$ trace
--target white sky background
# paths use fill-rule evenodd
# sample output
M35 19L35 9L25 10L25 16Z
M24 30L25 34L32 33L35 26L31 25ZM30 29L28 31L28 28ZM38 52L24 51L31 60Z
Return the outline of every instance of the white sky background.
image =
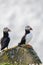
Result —
M24 30L26 25L30 25L33 29L32 35L33 33L33 38L29 44L31 44L35 50L42 61L43 63L43 0L0 0L0 39L2 36L2 32L4 27L6 27L6 26L10 28L11 30L10 36L11 40L9 44L9 48L12 47L13 47L19 43L21 39L24 34Z

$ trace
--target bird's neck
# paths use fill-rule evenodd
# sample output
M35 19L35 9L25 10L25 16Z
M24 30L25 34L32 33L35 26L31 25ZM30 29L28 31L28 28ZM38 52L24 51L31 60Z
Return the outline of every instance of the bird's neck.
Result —
M3 32L3 37L8 37L9 36L8 32Z
M26 31L25 35L29 34L30 32L31 31Z

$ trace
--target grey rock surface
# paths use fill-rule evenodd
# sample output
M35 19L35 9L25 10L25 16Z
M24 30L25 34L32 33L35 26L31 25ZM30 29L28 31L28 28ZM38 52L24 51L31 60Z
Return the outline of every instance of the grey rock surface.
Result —
M19 46L6 50L5 50L0 53L0 63L6 62L11 63L18 65L26 65L36 63L40 64L38 63L42 63L37 54L31 46L28 45L24 45L20 47Z

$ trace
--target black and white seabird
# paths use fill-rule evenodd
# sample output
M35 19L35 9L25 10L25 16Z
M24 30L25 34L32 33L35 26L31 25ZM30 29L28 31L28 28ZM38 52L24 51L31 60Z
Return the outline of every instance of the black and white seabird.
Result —
M22 38L20 43L17 45L20 46L24 44L28 44L32 38L32 33L31 32L32 28L30 26L26 26L25 29L25 34Z
M10 28L9 30L6 26L3 30L3 37L1 39L1 50L2 50L7 47L8 49L8 45L10 41L9 34L8 32L10 32Z

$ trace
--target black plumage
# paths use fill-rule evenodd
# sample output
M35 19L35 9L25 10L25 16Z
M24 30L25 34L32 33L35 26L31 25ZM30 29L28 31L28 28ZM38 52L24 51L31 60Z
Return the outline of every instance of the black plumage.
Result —
M8 32L8 30L4 30L6 31L3 31L3 37L1 39L1 50L2 50L7 47L8 49L8 45L10 41L10 40ZM9 29L9 31L10 31L10 30Z
M25 39L25 34L22 38L20 43L18 43L18 46L20 46L24 44L25 44L26 40Z
M24 44L25 44L26 40L25 38L27 37L25 36L31 32L29 31L33 29L29 26L26 26L25 33L25 34L22 38L20 43L18 43L18 46L20 46ZM29 29L28 30L28 28L29 28Z
M30 33L30 29L29 31L25 30L25 34L22 38L20 44L19 42L18 46L25 44L26 40L26 38L25 40L26 35Z

